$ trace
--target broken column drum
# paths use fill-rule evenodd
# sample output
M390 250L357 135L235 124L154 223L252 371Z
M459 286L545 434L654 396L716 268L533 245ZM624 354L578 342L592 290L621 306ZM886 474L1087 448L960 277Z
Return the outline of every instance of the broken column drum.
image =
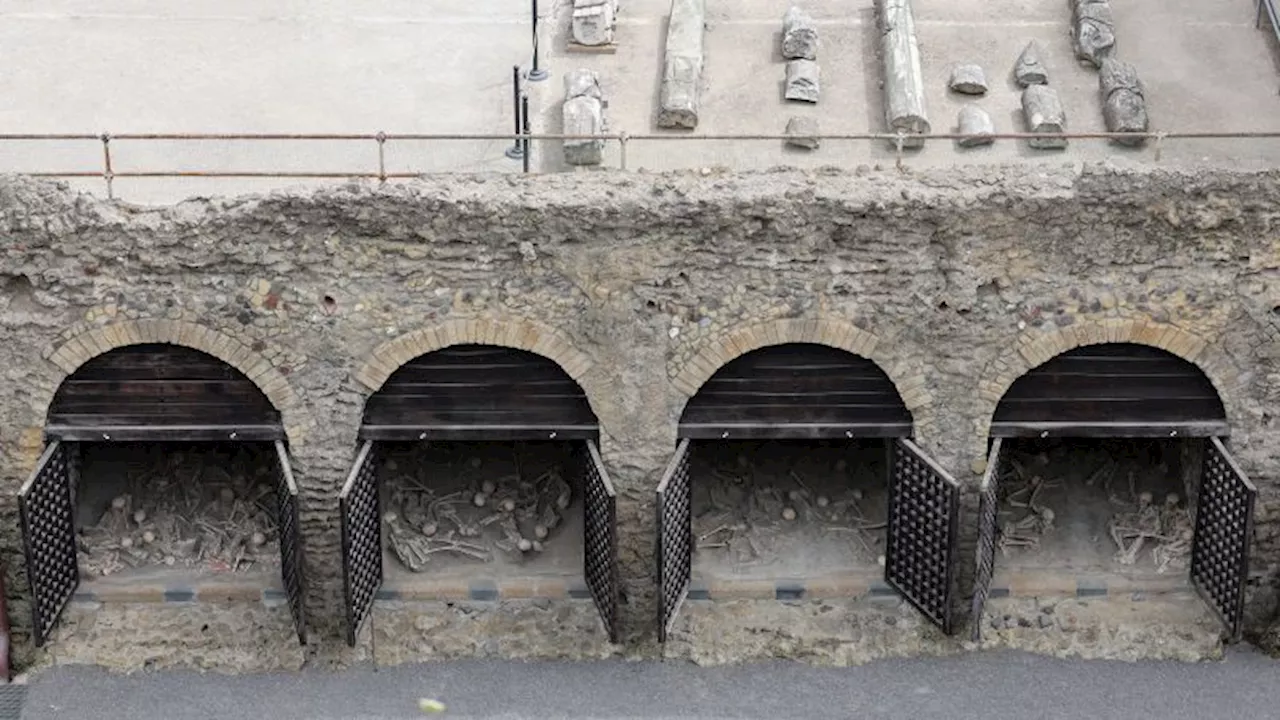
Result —
M705 17L705 0L672 0L666 41L657 125L663 128L693 129L697 126L700 108L700 97L704 55Z
M886 120L889 131L906 135L902 142L904 147L920 147L924 142L918 136L928 134L931 129L925 106L924 80L913 16L909 0L877 0L878 18L880 24Z
M33 625L37 646L46 642L68 600L83 581L104 597L137 581L155 582L155 572L163 572L170 587L199 582L213 574L231 572L258 573L266 583L279 573L300 641L306 643L306 624L302 602L304 584L296 495L280 414L250 378L211 355L176 345L144 344L117 348L87 361L61 384L51 403L45 433L47 443L35 471L18 493L28 572L33 590Z
M610 641L619 640L616 498L598 451L599 426L582 389L556 362L531 352L490 345L454 345L405 362L367 401L360 433L362 443L357 459L339 495L348 643L355 646L360 631L374 609L374 599L383 585L394 585L402 597L431 596L434 581L492 582L499 592L506 583L530 583L534 577L562 579L567 587L583 581L599 611Z
M1078 59L1096 68L1102 67L1102 61L1113 54L1116 40L1114 33L1114 18L1108 0L1070 0L1073 16L1071 32L1075 54Z
M891 380L874 362L840 349L817 344L793 343L760 348L734 359L717 370L688 401L679 422L677 448L657 490L659 638L665 640L695 578L712 585L743 580L759 583L871 570L932 621L950 633L953 562L959 498L959 485L912 441L912 418ZM805 595L804 587L778 588L777 593Z
M1145 101L1145 90L1133 64L1110 58L1104 59L1099 74L1099 83L1103 104L1104 121L1108 132L1142 134L1148 131L1148 118ZM1143 144L1147 139L1140 135L1136 137L1112 139L1118 144L1134 146Z
M565 77L565 87L566 97L563 108L563 131L565 135L591 136L604 134L605 129L602 94L597 75L593 70L581 68L567 73ZM597 165L602 163L603 139L579 138L563 140L564 159L567 164L576 166Z
M573 43L588 47L600 47L613 44L616 27L619 4L618 0L574 0L571 18L571 34Z
M1162 591L1182 575L1224 624L1232 638L1239 637L1256 489L1232 458L1226 442L1228 427L1222 402L1208 379L1194 364L1162 350L1130 343L1107 343L1070 350L1033 369L1014 382L998 404L991 425L991 448L980 492L979 538L972 632L980 634L982 613L997 571L1004 566L1034 585L1036 573L1045 575L1043 585L1058 587L1073 579L1103 593L1110 582L1134 591Z

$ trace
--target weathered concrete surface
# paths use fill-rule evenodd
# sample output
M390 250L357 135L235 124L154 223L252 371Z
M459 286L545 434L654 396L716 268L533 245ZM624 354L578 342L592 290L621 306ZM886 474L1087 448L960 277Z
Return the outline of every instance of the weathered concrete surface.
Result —
M39 656L38 665L95 665L126 672L174 668L243 673L285 671L301 669L307 653L299 644L287 606L267 607L260 603L74 603L70 604L50 641L50 649Z
M75 362L145 331L198 346L231 347L283 411L301 493L313 642L307 652L342 656L336 493L357 450L356 431L372 373L442 344L483 340L533 349L559 361L582 384L602 425L602 453L617 489L627 652L653 652L653 491L674 444L676 421L688 395L721 363L762 342L812 341L856 347L886 370L912 411L920 444L966 485L958 604L968 583L976 484L986 452L986 425L1003 390L1030 367L1080 343L1127 340L1163 346L1201 366L1222 396L1232 430L1232 451L1260 489L1253 563L1261 587L1273 586L1280 555L1280 495L1275 467L1280 450L1271 409L1280 397L1276 316L1280 303L1280 249L1271 226L1280 204L1276 173L1139 171L1106 166L975 167L929 173L857 171L659 174L594 173L590 176L445 176L394 187L350 184L314 192L193 201L155 210L104 203L48 183L8 178L0 182L0 416L1 545L8 559L11 613L20 634L30 621L11 496L37 458L48 400ZM433 644L482 648L487 625L458 623ZM1272 613L1253 598L1249 633L1262 632ZM806 658L825 653L817 639L794 646ZM730 658L733 644L720 643L713 654Z

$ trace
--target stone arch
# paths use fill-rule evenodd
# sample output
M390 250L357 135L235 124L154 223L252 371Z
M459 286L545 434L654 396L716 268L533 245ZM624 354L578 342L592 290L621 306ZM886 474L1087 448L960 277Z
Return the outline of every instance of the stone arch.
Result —
M414 358L452 346L468 344L503 346L535 353L555 362L586 392L588 401L597 417L601 414L584 380L592 365L591 358L573 345L570 339L561 331L525 318L505 319L452 319L436 325L411 331L383 343L376 348L355 374L356 381L370 392L376 392L397 369Z
M888 375L914 419L917 430L930 422L933 398L926 387L924 371L896 361L885 350L879 336L844 320L833 318L779 319L738 327L704 342L699 350L674 375L672 383L687 401L713 374L730 361L762 347L792 343L813 343L847 351L872 361Z
M1201 336L1173 325L1142 319L1109 319L1100 321L1082 322L1066 327L1025 332L989 365L980 383L979 394L984 406L976 431L984 446L990 430L991 419L997 405L1018 378L1063 353L1084 346L1114 343L1132 343L1161 349L1194 365L1206 376L1218 394L1226 411L1228 423L1235 425L1241 419L1234 400L1241 381L1241 373L1232 361Z
M258 387L281 415L286 435L291 444L295 446L301 443L309 424L298 395L275 365L264 356L233 337L196 323L178 320L123 320L96 327L74 335L53 349L48 359L63 372L63 376L41 401L46 412L60 383L91 359L117 348L150 343L177 345L200 351L217 358L244 374Z

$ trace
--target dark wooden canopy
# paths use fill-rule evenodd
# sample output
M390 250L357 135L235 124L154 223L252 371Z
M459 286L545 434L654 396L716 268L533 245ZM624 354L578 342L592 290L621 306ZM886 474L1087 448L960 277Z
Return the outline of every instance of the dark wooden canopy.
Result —
M360 436L369 440L488 440L597 439L599 425L582 388L556 362L534 353L506 347L482 345L457 345L423 355L398 368L367 401Z
M211 355L182 346L163 344L141 344L114 349L89 360L62 383L51 402L46 430L47 436L72 441L167 441L282 440L284 436L280 415L262 391L243 373Z
M798 343L763 347L728 362L711 377L687 403L679 424L679 437L699 439L906 437L912 435L912 418L890 378L872 361L845 351L818 344Z
M1033 369L1014 382L996 408L991 429L992 437L1038 436L1115 437L1200 437L1228 435L1224 406L1208 378L1195 365L1161 349L1136 344L1118 343L1088 346L1068 351Z

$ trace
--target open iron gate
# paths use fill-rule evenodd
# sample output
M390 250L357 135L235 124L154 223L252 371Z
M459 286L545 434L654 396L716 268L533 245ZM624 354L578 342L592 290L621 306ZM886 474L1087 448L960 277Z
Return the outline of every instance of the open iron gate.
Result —
M893 442L893 455L890 480L886 548L885 581L947 634L952 633L952 605L954 558L958 528L960 486L958 482L908 439L896 438Z
M611 643L620 643L621 632L619 610L621 588L618 567L617 518L616 494L604 466L596 442L587 439L582 452L582 484L584 495L584 576Z
M359 632L372 607L375 596L383 581L383 555L381 539L380 502L377 478L377 455L374 441L366 441L362 446L348 478L339 495L344 587L347 623L347 643L354 647Z
M1254 507L1258 490L1238 466L1220 439L1213 437L1206 444L1201 482L1197 500L1194 535L1190 567L1191 580L1197 591L1228 628L1231 639L1238 639L1241 634Z
M994 569L994 561L998 529L998 489L1002 444L1002 438L996 438L992 443L985 472L980 485L979 513L974 588L971 615L971 638L975 643L981 640L982 621L985 603L989 596Z
M687 596L690 584L693 546L691 520L691 485L689 469L691 441L687 438L680 441L675 454L668 466L657 490L656 510L657 520L657 553L658 638L663 643L681 605Z
M304 563L300 535L298 499L298 490L292 471L288 454L283 442L278 440L274 444L276 463L277 524L281 557L282 578L292 616L300 643L306 645L306 621L304 603Z
M18 496L26 562L32 598L33 636L37 647L42 647L80 582L74 524L74 515L71 450L70 443L54 441L46 447L33 473L19 491Z

